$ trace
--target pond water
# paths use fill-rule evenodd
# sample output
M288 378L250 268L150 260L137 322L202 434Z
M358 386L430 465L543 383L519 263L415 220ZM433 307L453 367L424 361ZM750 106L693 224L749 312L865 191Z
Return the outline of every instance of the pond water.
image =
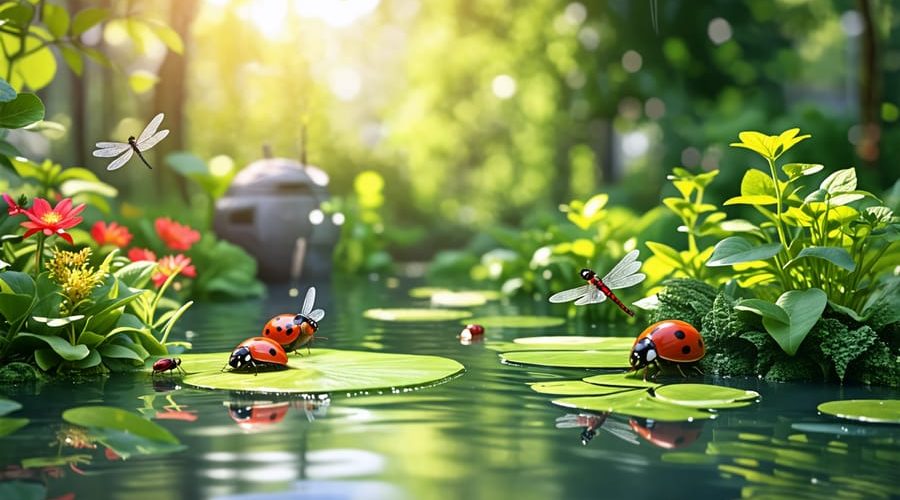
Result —
M58 383L32 387L0 388L0 394L24 404L14 415L31 419L27 426L0 440L0 498L322 498L333 499L530 498L822 498L836 496L884 498L900 496L900 426L854 423L816 414L816 405L827 400L861 398L899 398L898 390L821 384L770 384L753 379L703 380L760 392L759 404L723 411L713 421L656 426L656 444L639 437L632 429L646 423L610 415L587 444L582 443L585 426L602 422L552 405L552 397L531 391L527 381L582 378L592 371L502 365L497 354L482 344L460 345L460 323L388 323L362 317L365 308L427 306L427 301L409 298L405 285L394 288L366 282L350 287L319 287L319 304L328 310L318 335L329 338L316 345L333 348L447 356L464 364L467 372L441 385L397 394L333 395L328 400L253 398L183 387L176 378L121 375L83 384ZM150 416L176 436L185 447L181 451L119 459L102 448L81 448L59 416L68 408L94 404L109 405ZM301 298L291 297L287 288L272 288L265 300L223 304L196 304L180 325L197 352L228 351L247 336L255 335L270 316L294 310ZM486 337L497 340L536 335L634 336L641 329L633 325L586 325L570 322L563 326L537 329L491 328ZM477 315L549 314L549 305L527 301L515 304L494 302L470 310ZM255 423L241 425L234 419L256 404ZM77 465L52 465L59 456L85 455ZM22 460L46 458L44 467L21 468Z

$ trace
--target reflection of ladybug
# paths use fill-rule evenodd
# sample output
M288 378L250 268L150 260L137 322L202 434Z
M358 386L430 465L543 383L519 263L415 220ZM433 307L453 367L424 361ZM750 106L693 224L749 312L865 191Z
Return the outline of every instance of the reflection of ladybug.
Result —
M281 345L274 341L263 337L254 337L244 341L235 348L228 361L228 365L235 371L246 370L252 367L256 373L261 368L276 368L286 366L288 362L287 356Z
M324 318L326 312L322 309L313 310L316 294L315 287L309 287L299 314L281 314L272 318L264 325L261 335L280 344L287 353L293 351L304 345L308 345L311 341L318 328L318 322Z
M705 347L701 335L693 326L685 322L677 320L666 320L649 325L638 337L633 345L629 360L633 370L645 368L644 375L645 380L650 364L654 365L660 370L658 359L674 362L681 372L680 363L691 363L699 360L705 355Z
M244 430L257 430L262 427L282 421L286 415L290 407L288 402L277 403L265 402L254 402L250 404L233 402L227 403L229 414L234 421Z
M697 440L701 433L703 422L665 422L655 421L651 419L630 419L630 425L633 430L645 440L658 447L666 449L672 449L686 446Z

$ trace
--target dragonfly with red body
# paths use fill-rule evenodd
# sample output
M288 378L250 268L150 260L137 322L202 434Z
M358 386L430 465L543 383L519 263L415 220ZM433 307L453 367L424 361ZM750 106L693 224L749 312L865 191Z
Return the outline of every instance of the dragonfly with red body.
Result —
M639 250L632 250L610 271L601 280L591 269L582 269L580 275L588 284L554 294L548 300L553 303L561 303L575 300L575 305L585 305L603 302L608 298L630 316L634 316L634 312L627 307L611 290L626 288L640 283L647 278L645 274L638 272L642 264L638 259Z

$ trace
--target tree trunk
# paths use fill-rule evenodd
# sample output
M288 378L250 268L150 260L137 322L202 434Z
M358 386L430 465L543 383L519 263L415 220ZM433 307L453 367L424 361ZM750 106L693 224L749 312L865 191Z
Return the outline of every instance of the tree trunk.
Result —
M863 19L864 29L862 35L862 52L860 74L860 123L862 131L862 136L857 148L857 152L868 168L873 168L879 157L879 144L881 132L880 115L879 111L881 83L879 77L877 36L872 13L870 0L858 0L859 11Z

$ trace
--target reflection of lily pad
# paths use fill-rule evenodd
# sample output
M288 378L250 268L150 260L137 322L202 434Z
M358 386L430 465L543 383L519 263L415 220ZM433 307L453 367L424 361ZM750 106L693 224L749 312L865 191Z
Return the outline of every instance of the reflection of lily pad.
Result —
M563 398L554 400L554 404L565 407L598 412L608 412L660 421L689 421L714 418L714 415L708 412L686 407L664 403L652 398L644 391L636 391L638 390L606 396L590 396Z
M22 405L20 403L7 399L0 398L0 416L2 416L22 408Z
M446 321L458 320L471 317L471 313L467 311L450 310L446 309L388 308L366 310L362 315L367 318L384 321L411 322Z
M835 416L841 418L865 422L884 423L892 423L896 424L900 423L900 400L882 400L868 399L866 400L846 400L832 401L820 404L817 408L819 412Z
M628 368L628 359L621 352L615 351L513 351L500 354L503 361L511 363L552 367L589 368Z
M174 444L179 444L178 439L163 427L128 411L113 407L103 406L84 406L66 410L61 417L67 422L84 427L96 429L127 432L148 440Z
M632 372L604 374L588 377L583 379L584 381L592 384L613 386L620 387L657 387L661 385L652 381L644 381L639 372L631 371Z
M16 418L0 417L0 437L11 434L29 423L29 419L25 418Z
M385 389L425 385L444 380L463 371L464 367L454 360L436 356L392 354L324 349L314 349L310 355L289 355L289 368L284 370L261 372L257 375L252 372L248 373L222 372L221 369L230 353L185 354L181 356L182 366L189 375L182 380L185 384L201 388L270 393L322 393Z
M578 380L567 380L563 381L539 382L529 383L530 388L539 393L555 395L577 395L581 396L596 395L606 395L632 390L624 387L617 387L603 386L591 384Z
M512 315L508 316L488 316L472 318L468 323L476 323L480 324L486 328L544 328L562 325L565 323L565 319L556 317L540 316L521 316Z
M655 390L655 397L664 402L696 408L714 409L719 408L733 408L747 405L746 401L759 398L759 393L749 390L743 390L729 387L713 385L685 383L686 384L671 384L660 387Z

